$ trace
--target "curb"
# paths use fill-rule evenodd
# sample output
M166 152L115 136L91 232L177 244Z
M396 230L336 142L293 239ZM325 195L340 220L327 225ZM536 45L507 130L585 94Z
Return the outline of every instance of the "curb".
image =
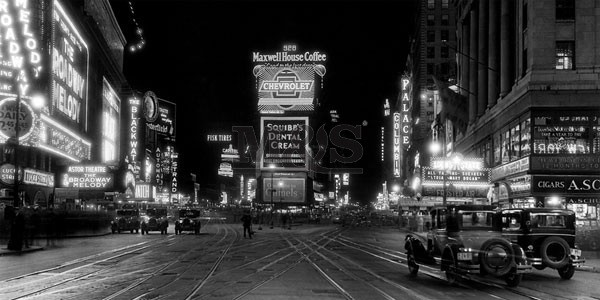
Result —
M22 249L21 251L9 250L6 248L0 248L0 256L20 255L22 254L31 252L44 250L44 247L38 246L33 246L33 247Z
M599 268L592 266L580 266L582 267L577 267L576 270L579 271L589 272L596 273L600 273L600 268Z

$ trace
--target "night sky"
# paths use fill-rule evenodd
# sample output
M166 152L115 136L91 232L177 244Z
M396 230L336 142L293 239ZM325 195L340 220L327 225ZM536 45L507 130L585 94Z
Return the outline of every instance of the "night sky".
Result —
M363 201L373 200L380 187L380 127L383 121L382 106L385 98L396 100L399 78L405 70L405 62L409 48L409 33L413 32L417 1L386 0L350 1L225 1L203 0L197 1L146 0L133 2L135 17L142 29L146 44L142 50L131 53L126 50L124 72L131 86L141 92L152 90L158 97L177 103L177 143L180 153L180 175L195 172L202 187L216 184L219 159L210 148L218 145L205 142L207 133L221 129L228 129L233 125L253 125L258 129L257 99L251 59L252 50L269 53L281 51L283 43L296 43L301 51L319 51L327 54L327 72L321 96L323 106L337 108L342 123L357 125L366 120L369 124L362 131L362 139L365 155L354 167L364 167L364 174L352 177L352 183L362 182L351 187L351 198ZM137 43L137 38L126 0L112 1L112 5L123 32L130 43Z

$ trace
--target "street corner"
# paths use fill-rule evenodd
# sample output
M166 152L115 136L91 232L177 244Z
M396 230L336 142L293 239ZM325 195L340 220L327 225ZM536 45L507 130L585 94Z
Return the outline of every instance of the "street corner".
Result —
M40 251L45 249L44 247L38 246L33 246L26 248L21 249L23 250L10 250L5 246L1 246L0 249L0 256L20 255L36 251Z

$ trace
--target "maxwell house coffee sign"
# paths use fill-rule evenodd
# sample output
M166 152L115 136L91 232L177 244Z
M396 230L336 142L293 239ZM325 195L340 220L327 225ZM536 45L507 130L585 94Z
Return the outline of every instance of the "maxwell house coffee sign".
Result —
M299 51L296 45L284 45L283 51L272 53L253 52L252 58L255 65L253 71L256 81L259 101L258 104L258 110L264 113L283 113L286 111L310 111L314 109L313 102L315 97L317 81L320 76L321 88L326 69L324 64L327 59L327 55L316 51L312 51L303 52Z

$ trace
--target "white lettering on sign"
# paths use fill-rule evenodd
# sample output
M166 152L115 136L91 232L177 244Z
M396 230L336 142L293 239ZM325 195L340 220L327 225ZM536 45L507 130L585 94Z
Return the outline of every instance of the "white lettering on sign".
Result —
M80 124L83 110L87 109L84 105L87 101L87 91L88 87L87 78L89 53L86 44L58 2L54 1L56 8L53 14L53 24L52 59L51 63L52 67L52 106L56 111L60 112L70 120Z
M401 141L400 118L400 113L393 113L393 173L394 177L400 177L400 153L401 149L400 147Z
M273 54L262 54L259 52L253 52L253 62L325 62L327 58L327 55L319 52L318 50L314 52L306 52L303 54L292 54L285 52L277 52Z
M226 134L211 134L207 135L207 141L212 142L231 142L232 140L232 135Z
M140 100L136 98L129 99L130 109L130 115L129 138L129 151L130 161L133 162L138 161L138 139L139 135L138 131L139 117L139 112ZM136 177L140 174L139 173L135 173Z
M411 105L410 101L409 92L410 81L408 77L402 77L401 82L401 123L402 131L401 129L402 140L401 142L404 147L408 147L410 144L410 132L411 126L410 105Z

